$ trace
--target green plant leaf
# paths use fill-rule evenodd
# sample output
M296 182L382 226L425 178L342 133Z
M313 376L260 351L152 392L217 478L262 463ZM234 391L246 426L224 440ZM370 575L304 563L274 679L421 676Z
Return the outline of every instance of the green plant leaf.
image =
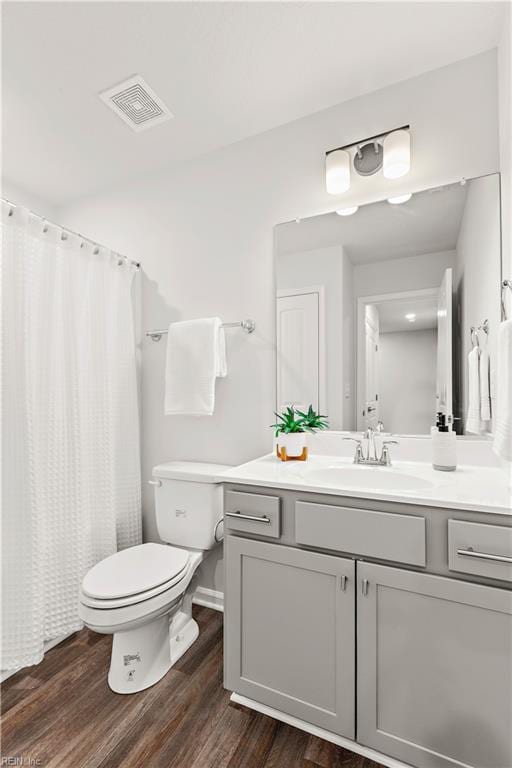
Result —
M324 415L316 413L311 404L310 404L306 413L297 409L295 412L300 418L302 422L302 431L305 431L313 433L316 431L326 429L328 428L328 423Z

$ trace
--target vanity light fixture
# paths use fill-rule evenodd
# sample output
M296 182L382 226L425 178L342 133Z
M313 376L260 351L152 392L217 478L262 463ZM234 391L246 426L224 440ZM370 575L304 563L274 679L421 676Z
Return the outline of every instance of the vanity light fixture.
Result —
M393 205L400 204L404 203L411 199L412 195L411 193L407 193L402 195L389 198L388 197L388 202Z
M389 131L327 151L325 161L326 187L328 194L342 194L350 188L351 174L351 163L358 176L370 176L382 169L385 178L396 179L408 173L410 169L410 126L406 125L392 131Z
M326 154L326 189L329 194L341 194L347 191L350 186L350 156L348 152L343 149L338 149Z
M416 314L414 313L408 313L405 315L405 319L407 319L410 323L415 322L416 318Z
M399 129L388 134L383 141L383 174L385 178L390 179L400 178L408 173L410 169L410 134L408 130Z
M359 206L354 206L343 209L336 209L335 213L340 216L349 216L353 214L358 210Z

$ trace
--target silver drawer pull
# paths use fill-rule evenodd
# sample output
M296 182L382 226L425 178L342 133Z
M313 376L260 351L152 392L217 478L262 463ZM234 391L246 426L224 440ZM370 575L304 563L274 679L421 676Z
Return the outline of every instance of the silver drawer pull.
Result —
M236 512L231 512L227 511L229 512L225 512L225 516L256 522L259 522L267 524L271 522L270 518L266 516L256 516L243 514L238 511Z
M458 549L456 553L460 556L492 561L505 563L512 564L512 557L508 556L492 554L493 553L486 553L475 551L471 549Z

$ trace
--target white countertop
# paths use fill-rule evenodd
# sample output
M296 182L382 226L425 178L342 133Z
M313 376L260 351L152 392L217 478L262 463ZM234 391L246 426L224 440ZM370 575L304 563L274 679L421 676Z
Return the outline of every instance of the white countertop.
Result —
M506 473L495 467L462 465L452 472L435 471L430 464L420 462L394 461L391 467L378 467L377 472L389 474L395 472L420 478L430 483L429 487L414 490L382 489L376 488L375 471L371 472L371 482L364 488L346 485L321 483L315 478L307 478L311 470L323 470L327 468L353 468L352 459L338 456L312 455L304 462L296 461L282 462L273 454L268 454L257 459L233 468L217 477L216 481L275 488L314 492L344 497L360 498L484 512L507 515L512 515L512 490ZM359 465L358 471L362 473L368 468Z

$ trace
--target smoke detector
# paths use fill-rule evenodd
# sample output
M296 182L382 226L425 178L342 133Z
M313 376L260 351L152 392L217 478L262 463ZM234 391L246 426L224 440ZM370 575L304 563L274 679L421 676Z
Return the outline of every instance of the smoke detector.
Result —
M140 75L136 75L100 93L101 100L110 108L128 125L136 132L155 126L171 119L173 115Z

